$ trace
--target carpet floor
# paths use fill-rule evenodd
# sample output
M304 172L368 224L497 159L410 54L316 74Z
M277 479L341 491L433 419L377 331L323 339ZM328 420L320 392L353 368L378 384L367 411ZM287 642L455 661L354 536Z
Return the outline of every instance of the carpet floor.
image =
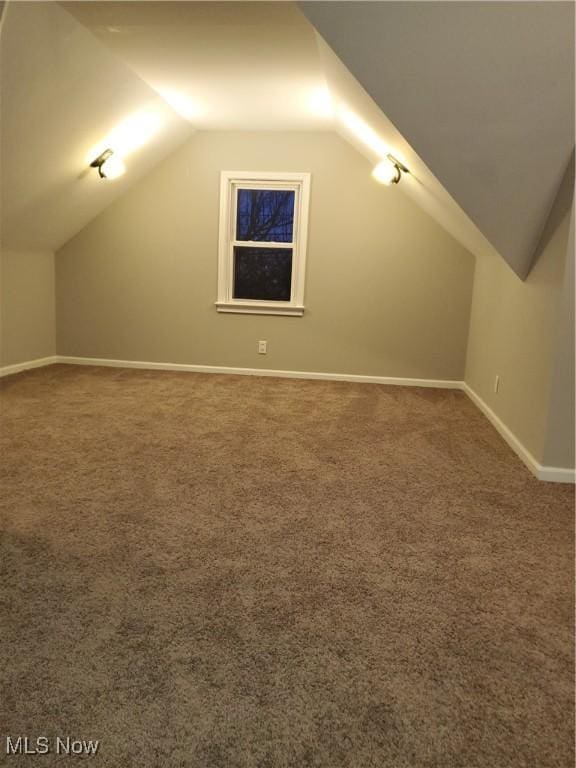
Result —
M78 367L58 365L5 378L1 386L0 764L30 766L68 765L55 738L100 741L90 766L118 768L573 768L573 623L573 487L536 481L465 395L459 392L345 383ZM29 750L48 737L48 755L6 756L7 737L29 736Z

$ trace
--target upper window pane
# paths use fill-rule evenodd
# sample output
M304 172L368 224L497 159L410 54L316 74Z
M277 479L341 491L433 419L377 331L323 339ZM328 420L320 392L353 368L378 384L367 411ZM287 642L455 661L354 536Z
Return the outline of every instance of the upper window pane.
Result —
M295 191L290 190L237 189L236 240L246 241L293 242L293 236Z

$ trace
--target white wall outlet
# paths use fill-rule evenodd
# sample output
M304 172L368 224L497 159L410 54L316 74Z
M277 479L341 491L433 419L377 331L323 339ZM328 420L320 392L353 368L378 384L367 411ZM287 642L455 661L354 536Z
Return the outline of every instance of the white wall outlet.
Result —
M500 376L498 375L496 375L494 381L494 393L498 394L497 393L499 392L500 384Z
M258 342L258 354L267 354L267 341L263 340L259 341Z

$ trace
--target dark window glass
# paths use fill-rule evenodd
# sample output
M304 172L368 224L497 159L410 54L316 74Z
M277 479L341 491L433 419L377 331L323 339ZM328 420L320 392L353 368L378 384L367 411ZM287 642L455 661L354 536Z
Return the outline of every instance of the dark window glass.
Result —
M237 211L236 240L261 241L292 242L293 238L294 206L295 196L295 191L237 189Z
M290 301L291 295L292 249L255 248L235 246L234 251L234 282L233 299L269 300L276 301Z

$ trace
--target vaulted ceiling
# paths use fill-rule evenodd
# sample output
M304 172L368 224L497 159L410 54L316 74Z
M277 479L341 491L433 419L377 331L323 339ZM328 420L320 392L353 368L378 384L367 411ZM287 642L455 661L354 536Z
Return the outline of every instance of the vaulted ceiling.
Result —
M200 130L258 130L327 128L326 114L310 109L310 102L325 83L313 27L292 3L278 2L166 2L62 2L61 6L69 12L153 89L166 98Z
M9 2L5 11L1 35L0 126L2 243L6 248L55 249L65 242L154 165L169 154L192 134L193 128L167 105L154 91L64 10L50 2ZM104 185L88 167L91 148L95 153L103 138L128 118L146 123L150 135L145 150L136 151L131 173L109 185Z
M299 5L325 40L485 236L520 276L526 276L574 146L574 2L304 2Z
M9 2L2 23L1 135L2 241L9 247L57 248L197 130L337 130L374 164L391 150L411 171L390 194L407 194L475 254L497 250L522 278L526 274L573 145L573 11L568 3L316 2L297 5L286 2ZM135 130L146 138L130 147L126 176L103 184L88 166L91 154Z

